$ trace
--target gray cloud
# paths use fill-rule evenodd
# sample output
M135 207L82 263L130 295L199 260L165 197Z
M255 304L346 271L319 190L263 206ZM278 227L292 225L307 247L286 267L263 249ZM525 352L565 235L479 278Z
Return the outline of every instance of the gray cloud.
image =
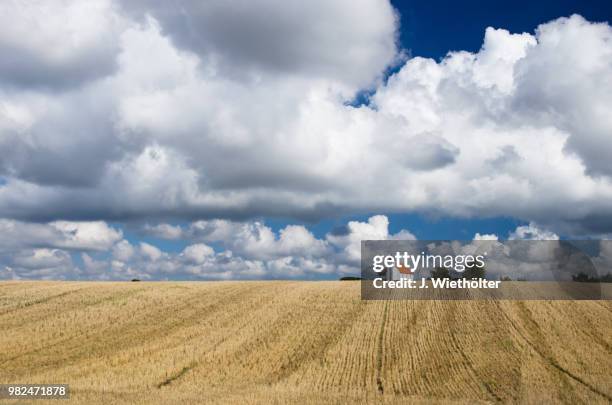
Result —
M111 0L94 0L86 2L67 1L63 0L53 2L36 0L28 2L17 2L9 1L0 3L0 52L3 56L0 60L0 82L9 88L34 88L54 90L77 87L86 82L112 74L116 68L116 57L119 52L118 37L122 27L121 17L117 13Z
M270 0L228 2L221 0L212 0L205 3L195 0L182 0L178 4L159 0L122 1L123 8L142 21L151 16L161 23L162 30L180 48L194 52L203 58L213 60L215 68L233 77L251 78L270 73L274 75L278 73L301 74L338 79L352 86L369 86L397 56L396 35L398 20L394 10L387 1L367 0L307 1L289 1L281 2Z
M20 21L30 15L42 24L40 32L28 32L27 41L17 41L23 23L0 28L0 48L17 47L38 57L40 66L59 60L56 71L43 81L57 81L58 93L42 89L32 77L25 88L10 70L0 71L0 213L0 217L27 221L80 220L147 220L154 224L162 218L243 220L263 216L308 219L367 212L423 212L451 216L507 216L543 224L560 234L610 234L612 183L605 157L612 146L607 107L610 103L610 27L574 16L543 24L533 36L488 28L480 52L453 52L441 61L415 57L409 60L384 84L377 81L388 65L401 56L395 46L397 22L388 2L366 1L358 8L351 2L280 3L265 0L247 3L235 14L228 2L181 2L182 9L151 1L114 5L103 0L86 5L66 0L61 8L49 4L46 15L34 7L3 5L0 19ZM358 90L374 84L372 105L356 107L347 104ZM93 60L103 69L81 79L79 74L71 87L61 81ZM74 46L60 49L55 44L77 36ZM76 25L67 24L72 12L84 18ZM264 49L268 37L274 37L275 49ZM18 63L33 63L25 57Z
M406 142L406 148L402 150L404 155L403 158L407 167L417 170L434 170L454 163L460 150L442 138L431 134L425 135L418 135L408 139Z
M94 186L101 178L108 163L118 159L130 150L130 146L125 144L121 139L109 117L112 113L112 108L108 103L108 97L102 95L93 102L87 92L75 91L69 94L56 95L51 98L13 95L16 108L31 103L38 114L37 118L29 123L27 129L19 125L5 129L0 137L0 173L9 176L44 186L64 186L73 187ZM0 110L0 120L5 117L7 124L11 123L10 111L3 114Z
M109 249L124 236L121 231L109 226L104 221L83 222L55 221L47 224L35 223L27 223L11 220L0 219L0 251L26 248L54 248L88 250L101 251Z

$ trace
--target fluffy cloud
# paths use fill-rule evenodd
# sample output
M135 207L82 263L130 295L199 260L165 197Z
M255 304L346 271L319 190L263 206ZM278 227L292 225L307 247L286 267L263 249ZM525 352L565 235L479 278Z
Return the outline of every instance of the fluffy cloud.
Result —
M140 253L149 260L154 262L161 258L163 254L162 253L158 248L150 244L143 242L141 242L139 247L140 249Z
M107 250L122 238L122 232L110 226L103 221L85 222L56 221L46 224L27 223L11 220L0 220L0 250L12 249L26 247L43 247L86 250Z
M197 221L184 226L160 224L144 228L158 238L163 237L187 244L182 250L164 250L161 244L157 246L141 241L133 244L123 239L104 244L97 239L97 246L83 232L80 245L73 240L70 249L61 249L53 246L64 245L65 241L58 242L56 232L39 232L38 244L45 247L33 247L26 241L20 246L18 237L9 245L2 245L0 251L0 279L36 278L41 279L80 279L123 280L137 278L145 280L182 279L275 279L297 278L302 279L335 278L348 274L359 275L360 245L362 240L417 240L410 231L403 229L394 234L389 231L389 219L383 215L375 215L364 221L351 221L318 239L302 225L289 225L277 231L259 221L235 222L223 220ZM481 254L486 251L489 258L495 258L496 265L487 270L492 278L510 274L528 278L542 277L544 267L550 264L559 252L558 236L535 223L516 227L507 237L511 240L545 240L539 243L513 243L511 252L492 234L476 234L473 242L465 244L458 242L440 244L436 251L440 254ZM598 255L592 259L602 274L608 272L612 264L611 244L601 241ZM80 234L76 229L114 229L103 223L85 226L69 223L60 227L73 238ZM562 276L567 279L572 275L568 256L563 262L568 265ZM41 229L54 229L55 224L35 225ZM169 233L158 233L159 229L174 229ZM19 224L27 231L26 224Z
M122 232L110 226L103 221L85 222L56 221L44 224L27 223L11 220L0 220L0 279L36 278L41 279L60 279L95 278L106 273L106 267L104 263L97 263L85 252L104 252L121 245ZM85 273L74 261L72 255L81 252Z
M323 275L332 276L348 273L358 273L360 243L361 239L416 239L413 234L406 230L402 230L396 234L390 234L388 229L389 223L387 216L380 215L369 218L367 222L351 221L342 229L318 239L302 225L289 225L276 232L261 222L233 222L221 220L197 221L183 229L182 237L187 239L219 243L224 250L217 253L209 246L201 242L188 246L176 258L168 260L181 263L171 267L179 273L187 271L191 276L206 278L304 278L319 277Z
M168 239L182 238L189 240L207 242L219 242L225 248L245 258L260 260L268 260L285 257L326 258L332 257L335 262L357 264L360 257L360 245L362 240L377 240L398 239L417 240L410 231L403 229L394 235L389 232L389 219L383 215L377 215L369 218L367 222L351 221L345 226L337 229L326 235L324 239L318 239L307 229L301 225L288 225L277 233L260 221L244 222L236 222L224 220L198 221L192 223L186 228L164 224L160 224L154 227L146 226L144 230L151 235ZM169 227L174 231L170 233L160 233L158 229L168 229Z
M533 222L523 226L518 226L515 231L510 234L508 239L513 240L559 240L559 236L553 232L543 229Z
M387 1L282 3L269 1L245 2L236 14L226 2L184 2L180 12L160 1L123 2L119 7L102 0L92 3L65 2L64 7L51 6L49 21L34 8L9 3L1 8L4 21L2 49L16 48L17 68L0 66L0 177L0 216L14 220L77 221L176 218L215 218L238 221L261 216L307 219L360 212L422 212L454 216L505 216L535 222L558 233L594 235L612 233L612 182L608 157L612 151L612 127L607 108L612 103L611 28L606 24L593 24L576 15L542 24L534 34L487 28L480 52L453 52L440 61L416 57L408 60L387 81L379 81L388 67L402 57L396 46L397 19ZM250 223L251 229L213 229L216 233L230 232L245 244L232 250L264 260L307 246L324 251L336 240L353 257L355 249L345 237L316 242L300 227L274 237L263 226ZM350 103L356 92L374 85L370 104L356 107ZM26 42L13 40L28 20L41 21L42 29L28 33ZM43 67L28 76L18 76L19 64ZM72 13L89 17L70 25ZM70 43L59 57L56 42ZM50 93L35 83L63 90ZM101 61L95 68L83 68L92 60ZM157 229L172 235L175 229ZM71 74L75 68L87 74Z
M499 239L497 235L493 234L484 234L476 233L473 239L479 241L488 240L492 241L496 241Z
M317 240L311 232L301 225L289 225L279 231L278 235L261 221L237 222L217 219L208 221L202 220L194 222L184 229L178 225L158 224L154 226L146 225L143 230L147 234L160 238L170 240L183 239L206 242L222 242L225 247L245 257L261 259L283 255L295 255L321 256L327 253L328 247L326 241Z
M511 231L507 236L507 240L529 240L552 241L560 240L559 235L533 222L528 223L530 224L517 226L515 230ZM494 234L484 234L476 233L472 239L476 241L497 241L500 239L498 235Z
M135 252L134 247L126 240L122 240L114 246L112 250L112 254L113 258L117 259L117 260L125 262L130 260L133 256Z
M168 224L162 224L152 225L146 224L144 230L147 234L163 239L169 239L167 240L178 239L182 237L183 231L180 226L175 226Z
M200 264L204 263L207 258L214 254L214 249L209 246L205 244L200 243L198 244L190 245L183 250L182 255L189 261L195 264Z
M610 133L612 122L607 112L612 101L610 82L604 78L610 75L612 52L612 30L607 23L593 24L576 15L570 18L557 20L553 23L540 26L537 38L539 43L525 57L518 62L515 70L517 91L513 101L516 108L537 122L548 122L553 121L556 127L568 135L566 150L580 156L586 170L597 175L612 175L612 167L609 163L609 157L612 152Z
M164 251L158 246L140 241L135 245L121 238L121 233L103 223L87 224L62 223L61 227L71 238L82 237L80 244L70 240L70 251L48 247L67 244L65 240L58 242L56 233L39 231L37 243L46 248L30 248L30 239L13 240L13 244L0 246L0 278L65 278L110 280L138 278L145 279L226 279L257 278L335 278L343 274L358 274L360 239L415 239L413 234L404 229L396 234L391 234L388 229L389 222L386 216L378 215L370 218L365 222L351 221L342 229L318 239L302 225L288 225L276 232L260 221L234 222L223 220L197 221L185 226L161 224L145 227L153 236L185 241L189 243L181 252ZM80 227L84 229L113 230L118 238L107 244L101 243L102 231L98 236L96 246L86 232L72 231ZM55 224L37 225L19 224L26 230L31 226L36 226L38 231L54 228ZM174 229L169 233L159 233L160 229ZM214 248L207 243L215 243Z
M123 24L121 16L116 11L111 0L95 0L84 2L64 0L52 1L37 0L28 2L12 1L5 1L0 4L0 52L5 56L0 61L0 82L9 85L56 88L66 86L77 86L83 82L108 75L114 71L116 57L119 52L118 38Z
M322 239L315 238L313 234L301 225L289 225L277 232L260 222L251 222L243 223L220 220L206 221L196 221L183 230L183 237L188 239L219 243L225 250L217 254L208 246L201 243L189 246L179 255L190 263L200 265L190 267L190 271L200 277L221 277L225 278L248 277L288 278L295 277L315 277L323 275L335 275L358 272L360 245L361 239L416 239L414 235L405 229L391 235L388 229L389 223L387 216L379 215L368 218L367 222L351 221L344 227L328 234ZM244 265L247 272L232 273L230 269L240 268L237 263ZM198 259L192 258L197 251Z
M180 7L162 0L134 0L122 2L125 10L144 21L149 15L160 23L163 30L177 47L195 53L204 61L210 61L214 69L232 77L244 80L260 80L268 75L306 75L317 79L326 78L341 82L351 87L367 86L380 76L382 71L397 58L396 35L398 20L394 10L387 1L369 0L339 0L331 2L323 0L302 1L242 0L232 3L222 0L208 1L204 4L196 0L182 1Z
M407 230L401 230L398 234L390 235L388 229L389 222L387 217L383 215L378 215L369 218L367 223L356 221L350 221L346 227L328 235L327 238L331 244L341 249L343 256L347 263L356 264L359 262L361 255L361 240L378 240L397 239L416 240L415 236Z
M79 276L80 271L74 264L70 255L65 251L58 249L49 249L41 248L39 249L25 249L17 251L10 255L4 255L0 254L0 264L4 265L0 270L0 279L18 279L22 278L31 279L72 279Z
M13 263L17 266L29 269L54 268L71 263L70 256L63 251L55 249L34 249L32 250L24 251L14 256Z

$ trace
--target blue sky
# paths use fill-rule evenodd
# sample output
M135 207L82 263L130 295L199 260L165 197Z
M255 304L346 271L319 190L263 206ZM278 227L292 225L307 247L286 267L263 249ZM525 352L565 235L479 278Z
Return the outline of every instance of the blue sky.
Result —
M411 50L413 55L435 58L444 57L448 51L458 50L477 51L481 45L485 27L504 28L512 32L533 32L538 25L556 18L573 14L579 14L591 21L605 22L612 20L612 4L608 1L586 1L570 0L548 1L509 1L489 2L470 0L459 2L434 0L430 1L391 1L400 14L402 20L401 37L402 46Z
M389 229L390 233L396 233L403 229L408 229L421 240L471 240L476 233L499 235L501 239L506 237L519 226L528 224L527 222L509 218L498 217L488 218L469 218L471 219L448 217L438 218L417 214L394 214L384 213L389 219ZM307 227L317 238L322 238L328 233L344 227L350 221L366 221L371 216L380 213L373 213L366 215L357 215L326 219L316 222L298 221L294 219L270 218L258 218L277 233L288 225L298 224ZM133 243L144 241L158 246L165 251L179 252L189 244L189 240L168 240L148 235L141 232L142 224L134 224L126 226L121 223L113 223L113 225L124 232L126 239ZM172 222L178 226L188 226L187 222Z
M416 2L371 0L315 0L304 2L263 0L211 1L182 0L180 10L168 1L75 0L34 9L18 2L0 3L0 53L13 55L0 64L0 278L150 279L289 278L333 278L355 272L360 239L469 239L478 234L490 237L605 238L612 236L612 145L610 120L612 61L612 4L603 1L507 2Z

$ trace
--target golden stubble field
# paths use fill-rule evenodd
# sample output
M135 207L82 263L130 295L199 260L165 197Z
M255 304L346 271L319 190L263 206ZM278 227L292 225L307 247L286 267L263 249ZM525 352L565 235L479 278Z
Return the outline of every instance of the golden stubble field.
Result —
M69 383L72 400L48 402L96 404L134 403L149 404L228 403L513 403L611 403L612 393L612 303L608 301L361 301L358 282L205 282L111 283L81 282L0 282L0 383Z

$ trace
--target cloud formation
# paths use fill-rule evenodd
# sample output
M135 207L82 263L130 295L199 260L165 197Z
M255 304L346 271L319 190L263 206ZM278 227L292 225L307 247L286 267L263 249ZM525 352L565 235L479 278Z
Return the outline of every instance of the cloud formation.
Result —
M7 1L0 3L0 51L4 56L0 61L0 84L10 87L37 88L44 90L52 90L64 87L74 87L99 78L112 74L116 67L116 57L119 52L119 35L125 27L122 16L117 12L116 7L110 0L95 0L84 2L65 0L53 1L36 0L27 2Z
M27 247L43 247L82 250L102 251L110 249L114 244L122 239L123 235L121 231L109 226L104 221L84 222L56 221L46 224L26 223L12 220L0 220L0 250L5 249Z
M398 21L395 11L387 1L369 0L338 0L334 1L316 0L306 2L263 0L254 1L242 0L231 2L220 0L208 1L204 4L196 0L181 1L181 6L161 0L122 1L123 9L142 22L152 18L159 22L162 30L177 48L193 52L210 68L235 80L266 80L272 75L306 76L316 80L331 80L343 83L351 88L370 86L398 56L396 44Z
M388 1L332 2L244 2L237 13L225 1L184 1L180 9L161 1L114 2L107 0L83 3L66 0L39 8L10 1L0 7L0 34L0 51L15 56L0 63L0 218L46 222L144 219L156 224L160 218L242 220L264 216L309 219L366 212L417 212L460 217L505 216L539 223L559 234L596 235L612 233L612 172L607 158L612 154L612 122L608 113L612 100L612 29L606 23L591 23L576 15L542 24L534 33L514 34L502 29L487 28L480 52L451 52L441 61L416 57L406 60L397 45L398 19ZM313 241L298 227L273 242L263 229L252 223L253 230L244 231L245 247L255 242L248 236L261 231L257 252L292 251ZM350 102L364 88L373 91L369 104L356 107ZM382 80L387 69L402 60L403 65L387 80ZM40 28L23 34L35 22Z
M4 221L1 228L7 237L0 238L0 279L72 279L95 280L129 280L134 278L152 280L321 279L335 279L347 275L360 275L361 241L366 240L418 240L413 233L405 228L394 234L389 231L389 219L383 215L375 215L364 221L351 221L321 237L317 237L302 225L288 225L276 231L261 221L199 220L185 225L162 224L144 226L145 237L154 237L150 242L124 239L121 231L103 222L65 222L34 225L30 224ZM506 235L475 234L474 241L443 243L436 249L438 254L481 254L488 251L488 257L496 257L496 266L487 270L488 277L495 279L504 275L512 274L531 279L543 276L540 263L552 261L558 246L558 236L534 223L517 227ZM601 274L606 274L612 265L612 244L602 240L593 260ZM516 244L508 258L507 248L499 241L503 239L548 241L543 243ZM176 249L164 249L163 239L179 242L183 247ZM570 265L564 277L569 279L572 269Z
M367 222L351 221L343 229L319 239L302 225L288 225L276 232L260 221L235 222L224 220L197 221L183 227L164 224L145 227L144 231L157 237L183 240L188 244L179 252L164 251L159 247L143 241L135 243L122 238L122 233L104 223L67 222L35 225L39 229L30 229L32 225L15 222L2 228L9 231L6 238L0 240L0 279L34 278L123 280L132 278L151 279L247 279L296 278L307 279L324 277L335 278L341 275L359 273L360 245L361 239L416 239L407 229L391 235L388 230L389 222L386 216L379 215L369 218ZM29 238L17 233L14 228L29 232L36 231L37 239ZM160 234L159 229L173 231ZM95 238L89 231L95 230ZM37 247L32 247L34 239Z

